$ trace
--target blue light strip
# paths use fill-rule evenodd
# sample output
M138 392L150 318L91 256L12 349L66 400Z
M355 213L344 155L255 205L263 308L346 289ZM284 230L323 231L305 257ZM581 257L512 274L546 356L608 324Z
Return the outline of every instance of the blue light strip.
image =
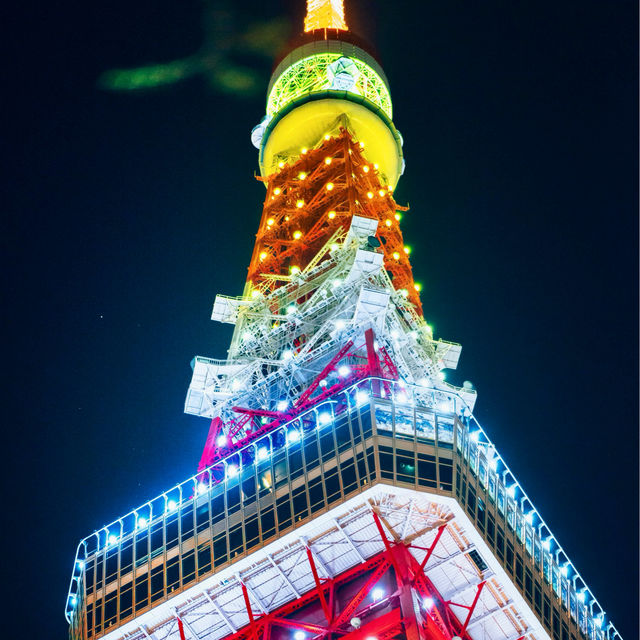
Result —
M491 469L495 474L499 484L504 485L507 498L515 508L514 519L520 514L540 541L543 551L571 586L580 605L589 609L591 626L589 635L593 638L622 639L614 625L610 621L604 630L605 611L590 590L510 469L469 409L464 400L455 392L369 377L356 382L340 392L348 398L350 411L370 400L369 393L362 388L373 379L394 386L393 400L396 405L415 406L439 413L460 415L468 425L463 434L463 442L458 444L459 452L473 465L480 460L480 449L493 448L497 462ZM209 491L216 482L211 481L214 468L224 467L224 482L241 473L243 467L241 452L254 448L256 454L254 460L262 461L272 454L271 437L278 432L285 433L285 446L304 438L304 431L289 427L313 413L318 429L330 425L335 418L333 411L334 399L328 399L280 426L259 440L249 444L135 509L108 525L81 540L77 547L64 616L70 624L79 598L78 590L86 558L102 549L115 545L125 536L140 528L149 527L155 519L177 509L184 500L190 500ZM554 588L561 600L563 594ZM415 401L428 400L427 405ZM201 482L203 477L209 478L206 483ZM578 580L584 587L577 587ZM525 503L530 507L525 512ZM479 465L473 472L478 473Z

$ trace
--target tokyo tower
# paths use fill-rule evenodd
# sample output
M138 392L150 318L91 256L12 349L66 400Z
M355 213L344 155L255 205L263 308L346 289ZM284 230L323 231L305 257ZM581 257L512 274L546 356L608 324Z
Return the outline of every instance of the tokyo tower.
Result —
M389 84L380 65L363 42L349 31L342 0L308 0L303 32L276 67L270 81L265 115L252 132L266 195L242 296L216 296L211 319L235 326L227 359L195 358L184 411L208 419L209 429L196 474L79 542L65 610L72 639L147 640L577 640L613 640L620 637L587 584L473 414L476 392L471 386L455 387L445 381L444 370L457 368L461 346L435 338L425 318L401 228L404 209L393 200L394 189L404 169L401 135L394 126Z

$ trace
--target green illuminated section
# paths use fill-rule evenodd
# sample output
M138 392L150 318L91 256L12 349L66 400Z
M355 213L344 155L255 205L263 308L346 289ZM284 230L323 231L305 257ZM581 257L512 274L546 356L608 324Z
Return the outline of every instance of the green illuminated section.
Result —
M295 100L307 94L326 90L347 91L363 97L385 112L390 119L392 118L392 105L389 91L380 76L369 66L356 58L348 58L338 53L323 53L310 56L296 62L289 67L279 76L270 93L267 102L267 115L273 116L285 106Z

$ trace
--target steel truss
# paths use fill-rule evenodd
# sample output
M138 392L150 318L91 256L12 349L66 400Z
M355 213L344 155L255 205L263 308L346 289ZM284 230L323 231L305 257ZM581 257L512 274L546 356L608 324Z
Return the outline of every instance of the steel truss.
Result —
M283 632L302 631L309 640L327 640L335 638L390 640L396 638L411 640L452 640L457 637L470 640L467 630L485 583L481 581L471 606L445 600L426 575L425 568L447 526L446 522L439 525L434 540L428 548L413 545L401 540L388 540L377 507L371 512L385 549L336 576L320 578L316 557L309 546L306 547L307 562L315 584L312 589L274 610L267 612L254 594L241 582L242 593L249 620L248 624L227 636L225 640L264 640L272 638L290 637ZM461 623L451 610L452 606L468 609L466 619ZM390 592L372 600L371 596L378 585L385 585ZM427 551L423 561L419 563L411 552L413 548ZM181 640L185 640L179 616ZM486 618L487 614L478 617L478 622ZM255 612L256 604L263 613ZM390 531L396 535L391 526L387 524Z

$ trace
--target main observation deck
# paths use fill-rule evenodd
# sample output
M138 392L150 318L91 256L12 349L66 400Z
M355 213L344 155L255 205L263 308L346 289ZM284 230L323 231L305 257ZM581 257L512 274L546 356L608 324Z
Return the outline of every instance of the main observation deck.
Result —
M479 582L487 583L468 631L469 637L493 640L552 637L561 640L613 638L616 629L600 627L597 605L592 597L585 603L586 586L562 551L543 524L533 527L527 514L527 495L515 496L515 480L509 471L495 473L497 454L472 416L461 419L457 400L429 409L416 405L411 387L368 377L209 469L209 473L191 478L83 540L79 546L67 611L72 639L178 639L178 621L198 640L214 640L235 634L250 622L243 593L248 593L256 611L269 615L313 589L309 571L298 569L308 547L328 580L374 562L386 545L374 523L375 512L385 521L394 539L426 548L434 541L437 526L447 522L446 532L423 571L445 600L470 601ZM421 563L424 551L412 552Z

